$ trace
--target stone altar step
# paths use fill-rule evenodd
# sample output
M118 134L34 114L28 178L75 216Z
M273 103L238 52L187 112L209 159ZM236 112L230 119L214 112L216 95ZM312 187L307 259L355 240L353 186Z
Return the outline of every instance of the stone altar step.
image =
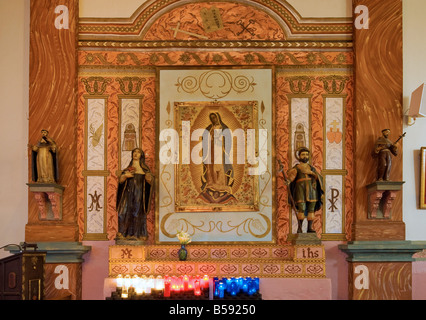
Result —
M185 247L188 251L188 260L194 260L241 259L273 259L288 260L325 259L325 254L323 245L205 245L191 244ZM148 246L117 245L109 247L109 259L136 259L145 261L156 260L174 260L178 259L179 245L154 245Z
M179 262L178 253L180 246L176 245L133 246L117 245L109 248L109 271L110 277L127 274L150 275L202 275L206 274L212 277L249 277L284 277L325 278L325 253L323 245L220 245L205 245L191 244L187 246L188 252L188 260Z

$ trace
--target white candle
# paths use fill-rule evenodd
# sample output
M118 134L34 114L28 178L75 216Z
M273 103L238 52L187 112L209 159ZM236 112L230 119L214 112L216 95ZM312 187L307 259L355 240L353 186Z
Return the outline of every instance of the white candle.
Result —
M151 289L154 288L154 276L152 275L147 279L146 284L146 293L150 294L151 293Z
M119 274L116 279L116 287L118 288L122 288L123 284L123 278L121 274Z
M158 290L163 290L164 288L164 280L161 276L157 276L156 280L155 281L155 289Z

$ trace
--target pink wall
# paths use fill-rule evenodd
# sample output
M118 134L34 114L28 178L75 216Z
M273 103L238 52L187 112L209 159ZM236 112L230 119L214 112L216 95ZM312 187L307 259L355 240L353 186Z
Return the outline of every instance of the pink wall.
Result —
M412 275L412 299L415 300L426 300L426 261L415 261L417 262L413 262Z
M347 255L340 250L337 245L345 243L340 241L324 241L321 243L325 246L326 256L326 272L327 278L330 278L332 283L332 300L348 300L348 264L346 260Z
M82 300L104 300L104 296L103 292L104 288L104 282L107 277L109 272L108 267L109 246L115 245L115 241L84 241L82 245L91 246L91 251L83 256L84 262L82 266L83 273L82 276Z

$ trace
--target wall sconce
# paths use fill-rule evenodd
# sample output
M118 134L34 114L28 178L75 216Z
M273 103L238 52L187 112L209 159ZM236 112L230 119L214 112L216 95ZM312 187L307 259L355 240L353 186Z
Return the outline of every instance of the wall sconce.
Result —
M425 117L426 115L426 111L425 92L426 88L424 83L420 86L412 93L411 98L410 107L407 116L407 125L410 126L414 125L416 118L421 117Z

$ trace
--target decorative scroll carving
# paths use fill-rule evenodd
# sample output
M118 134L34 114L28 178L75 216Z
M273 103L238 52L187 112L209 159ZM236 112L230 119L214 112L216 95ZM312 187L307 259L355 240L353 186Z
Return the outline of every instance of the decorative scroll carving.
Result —
M39 219L41 220L45 220L47 217L47 211L46 194L43 192L35 192L34 195L34 197L37 203L39 212Z
M107 85L108 84L113 80L109 78L99 77L90 77L88 78L83 78L80 80L84 83L87 93L91 95L102 95L106 91Z
M349 77L344 76L332 75L330 76L324 77L320 77L319 80L323 81L324 87L328 94L341 94L345 88L346 81L348 81Z
M395 199L397 194L396 193L395 191L385 191L383 195L383 209L384 218L386 219L390 219L392 207L392 204Z
M242 93L249 90L253 91L253 87L257 85L252 77L251 81L248 77L242 75L232 76L229 72L218 70L213 70L202 73L197 79L195 76L188 76L182 79L177 79L178 83L174 84L178 87L178 91L182 90L187 93L192 93L199 91L206 97L212 99L218 99L226 97L232 90L238 93Z
M122 93L126 95L137 95L141 89L142 83L143 82L147 80L145 78L135 77L124 77L122 78L116 78L116 81L119 83Z
M400 191L404 182L390 181L385 181L381 182L376 182L371 184L367 186L368 194L368 219L391 219L391 214L393 203L397 195L397 191Z
M292 77L286 77L285 80L289 82L291 92L295 94L306 94L311 88L311 82L314 78L306 76L296 76Z
M377 212L379 209L380 202L382 198L383 192L384 191L374 191L376 192L371 192L369 195L369 210L370 218L374 218L373 219L377 218Z
M51 184L31 183L32 184L27 184L30 188L30 190L33 194L37 204L39 215L38 219L41 221L47 220L51 221L52 220L58 221L62 220L62 199L64 187L60 185L55 184Z
M47 192L47 195L49 200L51 204L51 208L53 213L53 220L59 220L62 218L60 217L61 211L61 194L60 194L53 192Z

